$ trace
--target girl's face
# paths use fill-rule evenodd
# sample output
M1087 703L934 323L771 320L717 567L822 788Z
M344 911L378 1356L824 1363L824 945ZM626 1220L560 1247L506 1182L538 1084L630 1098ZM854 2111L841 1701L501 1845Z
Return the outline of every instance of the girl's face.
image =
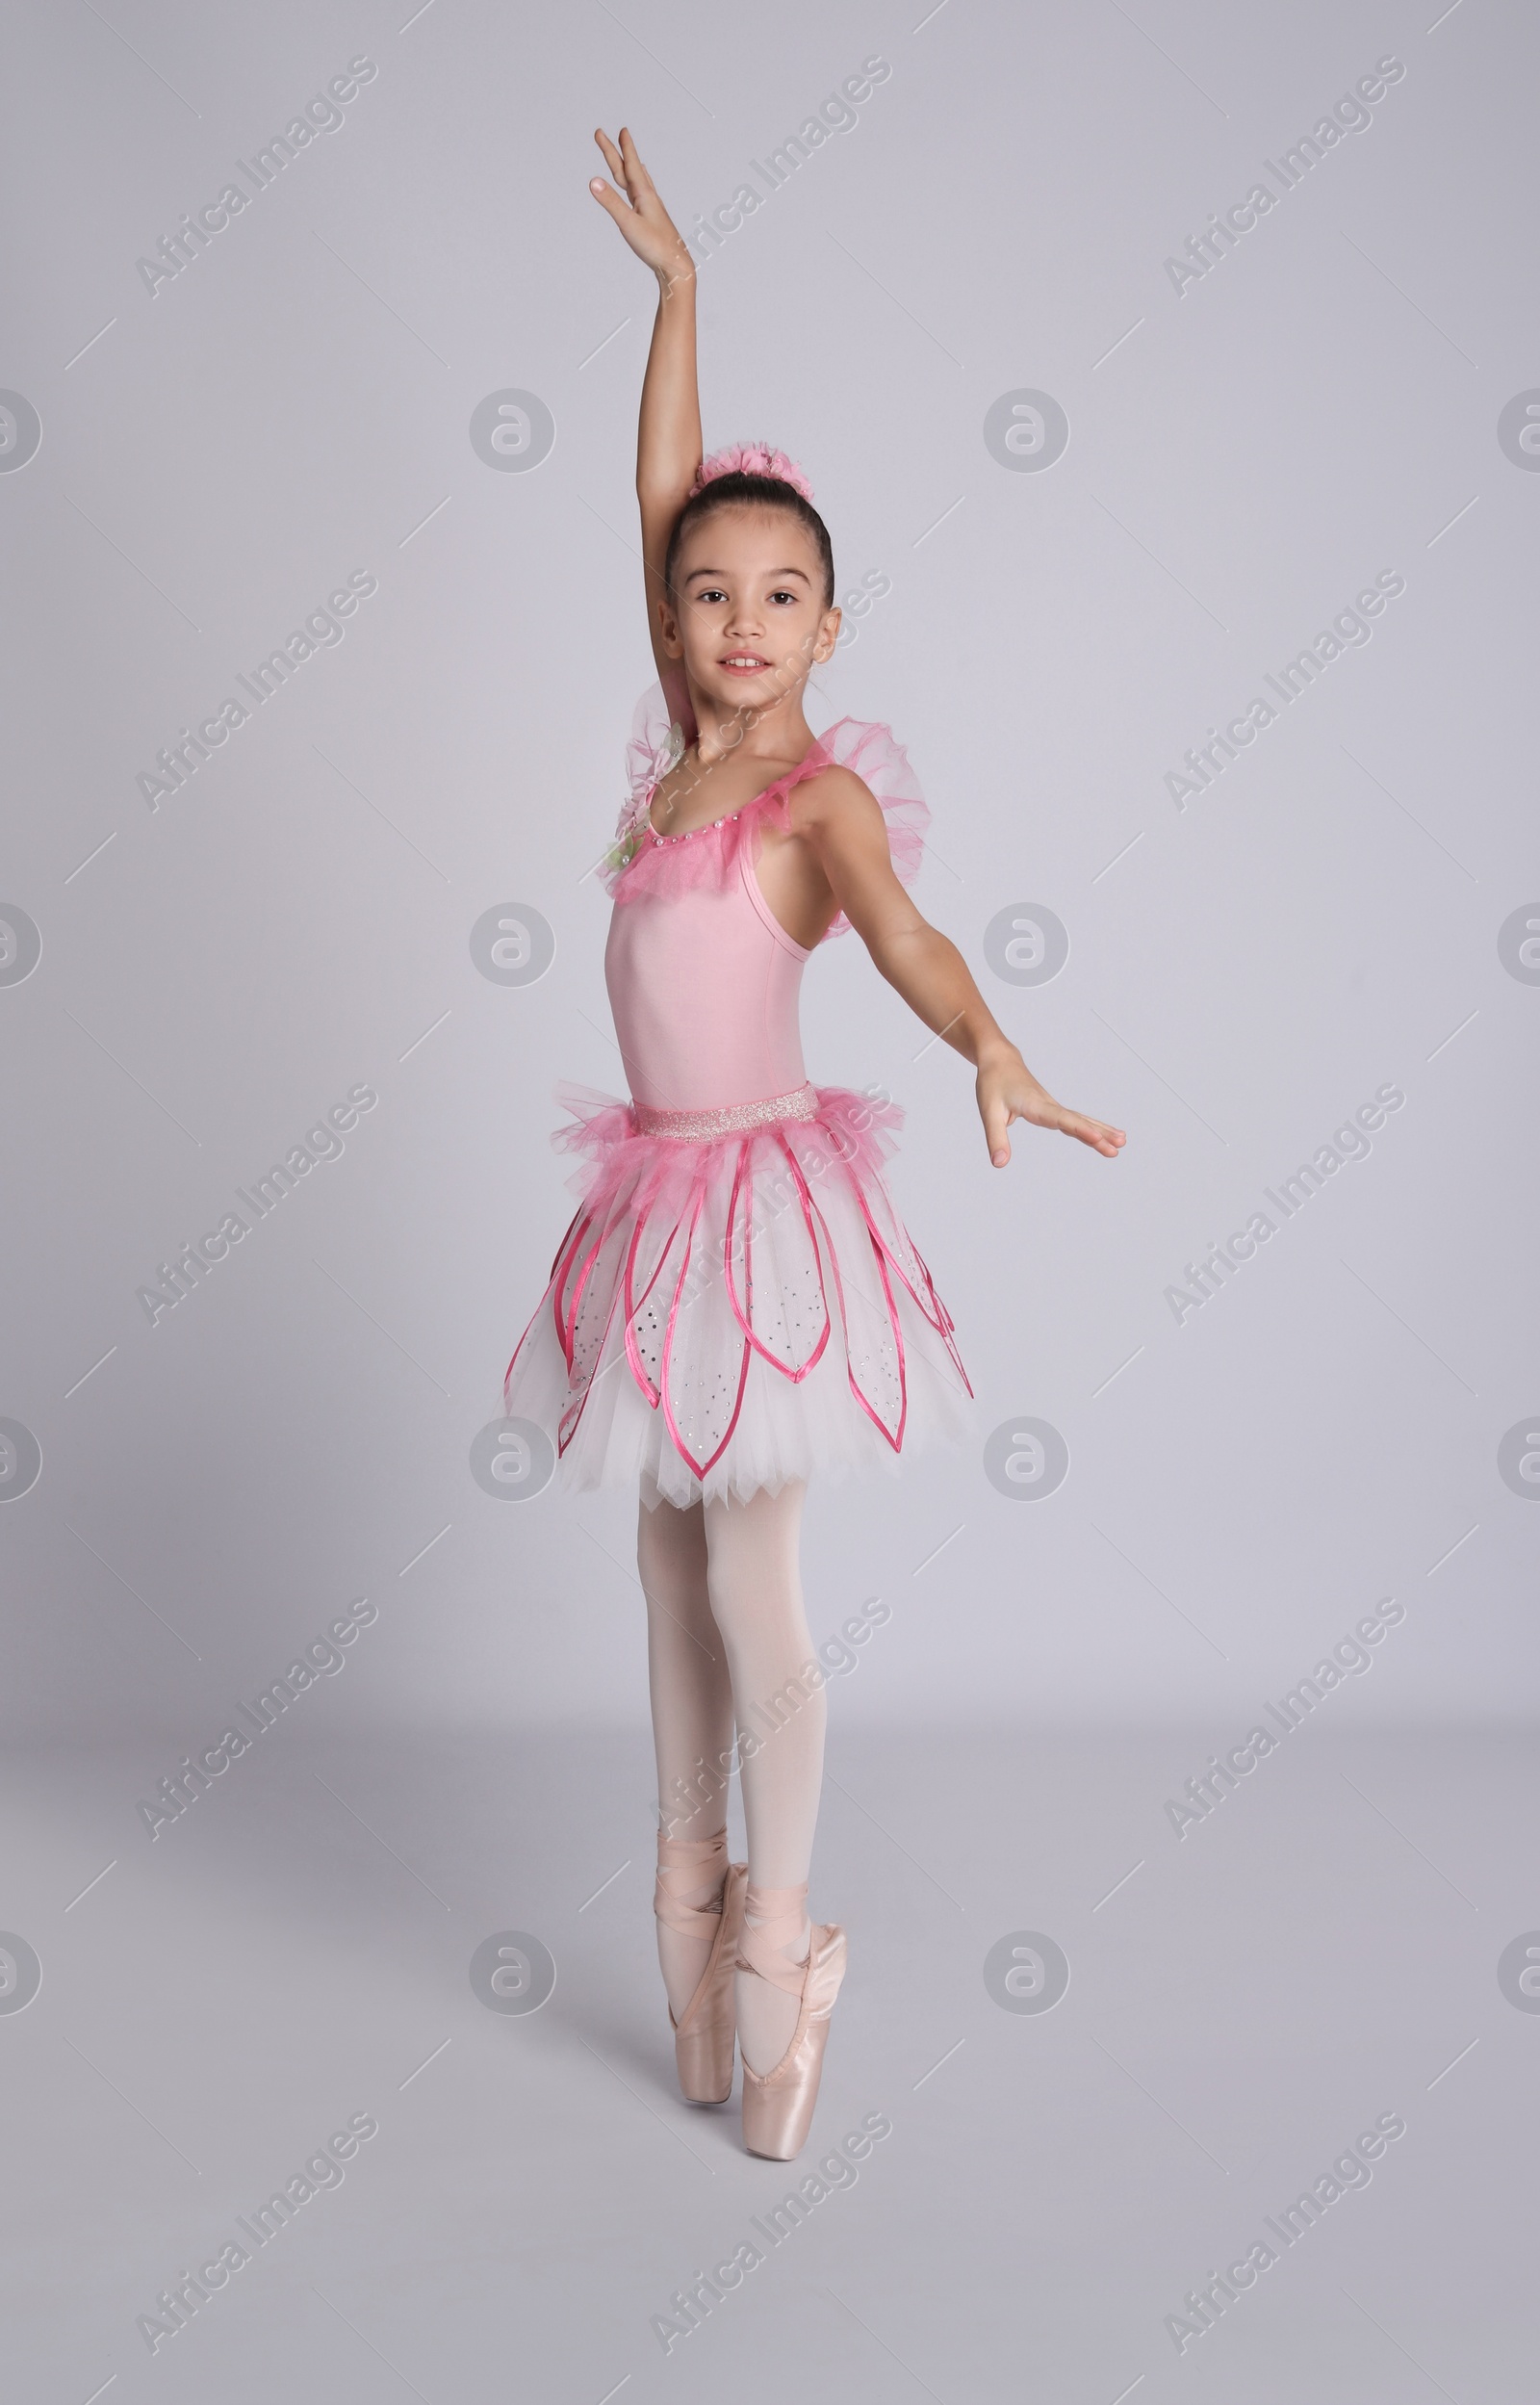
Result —
M683 539L676 565L676 591L662 606L663 645L669 656L682 660L691 688L725 713L766 709L803 685L813 664L828 659L834 648L841 618L838 607L825 607L823 567L811 536L788 510L725 504L695 524Z

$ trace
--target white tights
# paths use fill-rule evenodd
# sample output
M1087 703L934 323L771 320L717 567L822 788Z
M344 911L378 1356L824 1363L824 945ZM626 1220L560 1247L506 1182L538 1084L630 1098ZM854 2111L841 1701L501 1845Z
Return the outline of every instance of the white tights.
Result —
M826 1715L823 1691L798 1676L813 1657L797 1562L805 1486L801 1481L738 1501L674 1507L644 1479L639 1514L638 1567L648 1608L650 1686L662 1830L675 1838L709 1838L725 1826L734 1720L738 1731L750 1882L763 1888L797 1887L808 1880L822 1774ZM791 2040L799 2000L755 1974L739 1972L735 1979L739 2040L746 2061L759 2074L774 2068ZM671 2007L680 2015L704 1974L709 1944L658 1924L659 1958ZM806 1959L809 1933L805 1915L802 1935L782 1949L789 1961Z

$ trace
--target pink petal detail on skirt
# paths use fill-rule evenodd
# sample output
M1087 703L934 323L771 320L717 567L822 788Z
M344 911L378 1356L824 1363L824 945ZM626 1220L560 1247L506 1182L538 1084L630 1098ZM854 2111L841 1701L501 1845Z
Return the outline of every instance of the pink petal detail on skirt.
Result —
M768 1264L755 1286L753 1210L739 1211L751 1166L751 1147L742 1147L730 1203L725 1250L725 1271L732 1306L745 1335L757 1353L796 1383L800 1383L821 1359L833 1330L809 1189L790 1146L782 1141L782 1150L791 1174L800 1207L799 1228L806 1237L806 1251L796 1245L795 1228L787 1249L802 1257ZM787 1323L797 1318L796 1304L808 1307L813 1287L818 1294L818 1332L814 1340L793 1338ZM784 1340L781 1351L761 1333L761 1324L768 1332L778 1327ZM743 1291L740 1297L732 1266L739 1256L743 1266ZM753 1196L752 1175L746 1190Z
M870 1244L870 1257L877 1269L885 1306L879 1334L879 1316L870 1297L860 1285L860 1271L867 1265L859 1259L842 1275L836 1247L829 1246L845 1342L849 1386L859 1406L895 1452L901 1450L908 1405L904 1343L880 1246L872 1232L869 1207L862 1192L860 1200ZM857 1361L874 1361L881 1370L891 1358L891 1423L866 1392L857 1371ZM847 1300L847 1275L850 1287L866 1312L853 1314ZM867 1340L864 1348L860 1341L863 1327Z
M698 1194L669 1317L662 1379L663 1411L669 1433L681 1459L697 1478L704 1479L724 1454L736 1428L751 1356L748 1341L739 1337L734 1380L732 1356L719 1352L703 1359L689 1354L680 1362L676 1354L680 1300L692 1269L696 1232L706 1196ZM676 1402L690 1419L690 1437L681 1431L676 1411ZM732 1388L731 1404L724 1404L727 1389ZM714 1435L717 1439L707 1454L705 1449ZM691 1440L706 1457L699 1458Z
M676 1220L664 1239L639 1297L635 1293L635 1264L645 1239L651 1235L655 1215L644 1210L637 1216L627 1257L624 1285L625 1341L627 1357L633 1375L652 1408L658 1406L661 1389L662 1349L658 1351L659 1367L657 1376L648 1373L637 1326L659 1281L681 1223ZM648 1315L650 1329L656 1329L656 1310Z
M971 1432L970 1391L945 1306L893 1206L881 1173L904 1116L897 1105L834 1087L817 1090L817 1112L700 1141L640 1133L630 1105L571 1087L562 1091L573 1120L552 1141L581 1156L578 1213L558 1250L549 1290L516 1349L504 1384L505 1409L553 1433L569 1486L632 1485L645 1470L675 1503L777 1487L787 1479L878 1465L913 1442L956 1439Z

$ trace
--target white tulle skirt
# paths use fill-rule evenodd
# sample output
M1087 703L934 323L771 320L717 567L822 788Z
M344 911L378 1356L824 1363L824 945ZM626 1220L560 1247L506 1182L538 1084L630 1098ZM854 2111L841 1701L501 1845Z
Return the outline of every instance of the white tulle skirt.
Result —
M579 1207L560 1245L547 1290L511 1360L504 1384L505 1410L549 1432L570 1487L636 1486L645 1473L679 1506L869 1468L892 1468L921 1444L963 1439L973 1427L971 1389L953 1336L953 1323L895 1210L881 1175L903 1119L898 1106L836 1088L806 1088L783 1115L692 1140L643 1131L633 1105L569 1088L563 1096L575 1123L554 1140L585 1156Z

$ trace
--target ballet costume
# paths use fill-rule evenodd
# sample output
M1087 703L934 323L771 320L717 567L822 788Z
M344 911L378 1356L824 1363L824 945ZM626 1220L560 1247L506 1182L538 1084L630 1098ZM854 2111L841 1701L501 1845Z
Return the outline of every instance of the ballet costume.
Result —
M789 829L793 789L830 763L858 773L883 807L895 871L908 884L918 868L929 814L902 748L885 726L844 717L816 739L802 762L737 810L684 835L659 835L651 818L653 792L685 749L656 686L638 705L628 759L629 792L603 873L613 899L604 973L630 1100L565 1085L556 1089L571 1120L552 1140L579 1158L577 1211L558 1247L548 1286L505 1374L505 1412L543 1427L556 1442L564 1484L583 1490L617 1485L676 1506L740 1504L797 1481L886 1466L930 1441L958 1441L972 1427L971 1390L946 1310L882 1176L903 1120L889 1098L808 1082L797 1016L807 950L782 928L761 892L755 864L763 828ZM745 2138L752 2150L786 2159L804 2141L831 2010L844 1967L844 1931L814 1924L806 1966L778 1950L801 1923L805 1888L745 1888L746 1867L727 1864L724 1837L681 1840L660 1835L656 1914L669 1927L712 1941L711 1960L675 2031L681 2084L699 2102L727 2096L732 2075L732 1969L753 1969L802 2002L786 2058L761 2079L744 2066Z

